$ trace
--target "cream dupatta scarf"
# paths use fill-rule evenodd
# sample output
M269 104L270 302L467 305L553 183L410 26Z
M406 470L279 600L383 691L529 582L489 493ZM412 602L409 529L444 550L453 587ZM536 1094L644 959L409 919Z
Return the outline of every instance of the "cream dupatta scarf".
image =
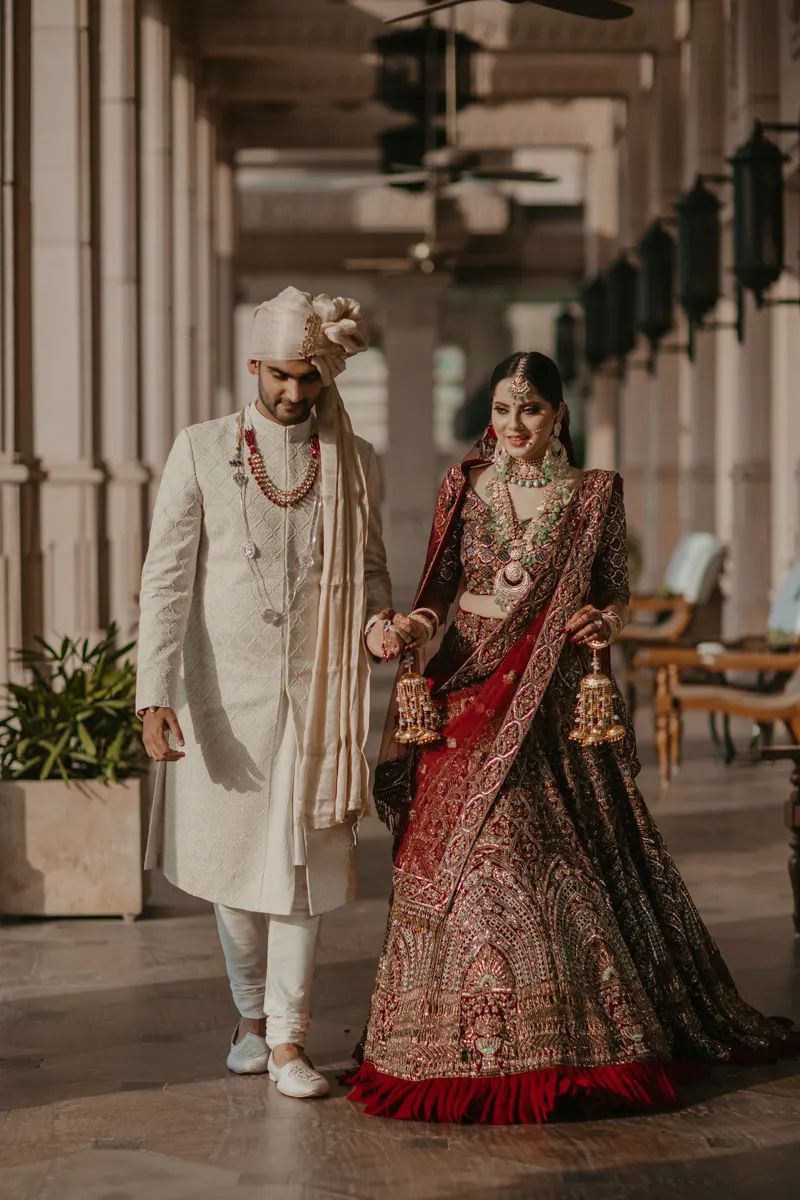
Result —
M364 815L368 808L369 772L364 751L368 729L369 667L363 636L365 617L364 563L369 514L365 476L352 426L335 383L331 383L321 392L316 408L320 445L323 542L323 557L317 637L305 725L300 746L297 778L304 820L311 829L325 829Z

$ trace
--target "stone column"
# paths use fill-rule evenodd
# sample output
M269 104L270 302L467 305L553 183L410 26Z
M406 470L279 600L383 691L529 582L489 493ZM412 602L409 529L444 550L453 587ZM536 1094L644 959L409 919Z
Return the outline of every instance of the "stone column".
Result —
M235 208L234 175L232 162L220 158L215 167L214 237L216 350L214 388L214 416L224 416L235 409L234 383L234 336Z
M30 4L25 0L4 0L0 7L0 382L0 682L21 677L11 651L30 643L32 635L41 631L41 578L38 542L37 490L33 482L33 440L31 375L30 114L31 63Z
M645 498L644 582L647 587L658 586L680 536L678 456L679 432L679 381L677 353L664 350L659 356L656 375L647 385L649 395L647 484ZM680 191L682 171L680 91L680 61L678 53L660 54L656 60L650 106L650 148L648 181L649 219L671 215ZM664 342L676 344L679 336L677 328Z
M709 330L696 334L694 362L681 355L679 374L679 470L680 524L682 532L715 530L717 351L718 332ZM690 35L684 50L688 57L687 89L685 93L683 126L685 135L683 180L685 188L691 187L698 173L720 174L723 170L724 126L724 0L696 0L692 6ZM713 312L709 320L720 319Z
M196 304L197 266L195 258L196 190L196 138L195 85L193 64L187 52L180 48L173 60L172 87L172 202L173 310L172 314L173 352L173 417L176 432L196 421L197 347L197 313Z
M195 218L195 280L196 347L193 419L197 421L208 420L213 415L214 375L217 330L214 315L214 206L216 147L216 129L207 104L201 101L196 122L196 195Z
M791 305L783 305L774 310L775 335L774 352L775 375L773 392L772 455L773 468L772 493L773 530L772 575L773 589L777 588L792 564L800 558L800 405L797 401L800 372L800 338L798 334L798 309ZM797 121L800 110L800 9L795 5L788 4L781 7L779 34L780 66L781 122ZM793 173L786 177L785 201L786 235L785 261L789 268L776 289L776 294L786 299L797 298L800 281L800 165L795 152ZM789 151L784 136L780 142Z
M586 213L586 254L587 274L592 275L608 266L616 253L619 244L620 212L618 151L614 138L613 115L609 110L608 127L602 140L587 156ZM618 461L617 430L620 386L618 369L615 363L594 373L591 378L591 390L586 400L584 412L584 424L586 440L586 467L616 470Z
M149 477L148 510L152 509L162 468L168 454L174 432L172 405L172 229L170 31L163 0L143 0L140 29L141 82L140 119L140 243L142 451Z
M647 530L645 519L645 498L650 485L648 469L649 450L650 400L648 378L641 366L648 352L641 339L628 361L626 373L620 381L618 454L618 468L624 479L626 513L629 530L637 542L641 573L633 582L638 589L657 587L656 567L652 554L646 556ZM626 113L625 130L619 146L618 157L620 244L630 251L644 229L648 215L647 166L650 149L650 94L641 89L629 97ZM651 578L647 578L644 568L648 556Z
M724 486L731 491L733 516L728 579L729 591L725 614L725 633L732 636L764 630L769 608L772 578L772 493L771 474L773 367L773 309L757 310L752 297L746 295L746 337L739 351L733 390L721 397L719 419L729 423L732 461ZM733 10L732 43L733 59L729 82L728 143L729 151L750 135L753 119L776 120L779 113L778 7L761 5L757 0L740 0Z
M138 245L139 216L137 190L136 123L137 83L137 17L135 0L106 0L101 9L100 44L100 200L101 222L100 261L100 411L102 452L107 474L105 525L105 552L101 557L101 587L103 619L116 622L125 641L135 632L138 616L139 572L143 547L143 510L147 477L139 455L139 368Z
M97 342L97 261L92 199L96 97L90 3L58 4L32 0L32 133L33 393L36 449L41 461L41 537L44 556L43 623L46 634L94 635L99 628L98 541L102 472L97 465L97 373L94 353Z
M388 371L388 450L384 460L384 495L385 533L396 606L404 609L410 604L422 569L440 472L434 437L433 407L434 357L439 340L439 305L446 280L417 278L394 278L382 286L379 299L383 336L382 343Z
M648 540L649 528L646 517L646 499L651 489L648 472L651 405L649 378L640 366L633 367L633 362L639 363L644 359L645 350L641 348L631 356L626 376L621 383L619 430L619 470L623 477L626 514L628 528L636 544L639 574L630 581L637 590L652 590L660 585L652 554L648 557L645 552ZM649 576L645 566L650 568Z
M618 424L619 394L620 390L618 369L615 365L604 367L593 375L591 398L588 405L586 455L585 468L616 470L618 465L617 432Z

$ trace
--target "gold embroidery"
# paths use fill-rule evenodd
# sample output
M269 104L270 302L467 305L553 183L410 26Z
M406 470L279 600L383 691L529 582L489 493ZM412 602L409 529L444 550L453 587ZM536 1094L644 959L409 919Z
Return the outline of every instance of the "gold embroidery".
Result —
M318 348L318 342L319 336L322 330L322 318L316 313L310 313L305 322L303 337L300 345L299 352L301 358L310 359Z
M578 652L565 641L565 622L585 592L597 545L601 545L612 477L601 473L588 491L577 534L580 545L564 569L509 715L457 769L470 786L455 812L446 803L454 778L430 788L408 836L416 847L413 870L395 869L393 902L365 1040L365 1059L384 1074L412 1080L510 1074L557 1066L587 1067L692 1054L724 1061L735 1043L757 1047L780 1035L780 1028L744 1003L695 907L636 786L637 762L633 731L625 714L625 740L598 753L579 748L566 737L582 666ZM507 623L459 613L445 635L454 651L470 660L458 693L445 696L451 718L475 702L475 690L523 632ZM444 850L424 857L439 838ZM626 711L615 688L615 704Z

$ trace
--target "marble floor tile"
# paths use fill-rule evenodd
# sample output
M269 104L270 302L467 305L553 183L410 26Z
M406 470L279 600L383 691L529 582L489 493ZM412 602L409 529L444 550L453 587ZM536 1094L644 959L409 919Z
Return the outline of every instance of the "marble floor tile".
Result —
M223 1059L234 1016L210 907L158 882L149 916L133 925L113 920L0 921L0 1197L4 1200L418 1200L458 1197L472 1200L741 1200L763 1196L783 1200L800 1195L800 1062L715 1073L703 1086L687 1089L685 1107L671 1113L519 1128L451 1127L368 1119L349 1103L334 1075L347 1064L363 1023L385 922L389 875L389 841L378 823L367 821L362 832L360 901L325 918L313 1002L315 1021L309 1051L334 1084L330 1099L307 1103L285 1100L264 1076L240 1079L226 1072ZM685 767L668 790L658 787L646 713L642 715L642 791L745 996L764 1010L800 1018L800 953L791 929L787 838L781 817L790 774L784 765L720 767L709 755L702 722L689 724Z

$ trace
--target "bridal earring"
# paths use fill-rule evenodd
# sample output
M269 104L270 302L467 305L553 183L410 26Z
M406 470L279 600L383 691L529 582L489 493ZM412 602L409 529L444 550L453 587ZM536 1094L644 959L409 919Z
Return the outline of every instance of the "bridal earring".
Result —
M553 432L549 440L546 455L554 471L563 471L567 465L567 455L566 448L560 438L562 423L560 417L556 420L553 428Z

